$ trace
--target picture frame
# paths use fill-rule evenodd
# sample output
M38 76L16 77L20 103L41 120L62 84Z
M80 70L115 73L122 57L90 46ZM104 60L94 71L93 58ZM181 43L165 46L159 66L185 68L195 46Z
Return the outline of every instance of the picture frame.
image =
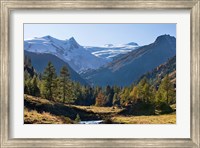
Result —
M116 0L108 1L101 0L101 1L88 0L72 1L61 1L57 0L53 1L17 1L1 0L1 39L0 62L1 64L0 69L1 73L0 75L1 79L0 83L1 87L0 91L1 105L1 112L0 110L1 118L1 147L200 147L200 127L199 129L200 121L200 115L199 111L200 103L200 77L199 79L200 71L199 67L200 61L200 43L199 45L200 37L200 0L188 0L180 1L182 0L173 1L169 0L153 1L146 1L142 0L138 1L128 1L130 0L120 1ZM191 119L190 123L191 127L190 131L191 133L191 138L185 139L171 139L173 138L165 139L105 139L37 139L14 139L10 138L9 134L11 130L9 126L10 116L9 108L10 86L12 82L10 80L10 76L11 74L9 68L11 59L9 55L11 54L9 48L10 32L9 28L10 22L10 15L11 11L22 9L42 9L46 10L51 9L51 10L58 9L70 9L74 10L79 9L124 9L122 10L139 9L143 10L150 9L189 9L191 16L191 52L190 75L191 107Z

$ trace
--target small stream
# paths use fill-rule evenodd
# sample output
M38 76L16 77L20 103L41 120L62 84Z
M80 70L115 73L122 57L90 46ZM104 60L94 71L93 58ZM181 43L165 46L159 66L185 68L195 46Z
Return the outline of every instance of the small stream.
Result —
M89 121L80 121L79 124L99 124L103 122L103 120L93 120Z

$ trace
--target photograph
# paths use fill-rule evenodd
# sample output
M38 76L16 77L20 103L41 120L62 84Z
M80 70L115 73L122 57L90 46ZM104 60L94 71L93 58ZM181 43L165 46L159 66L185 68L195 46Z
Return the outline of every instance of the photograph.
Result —
M24 70L24 124L176 124L176 23L171 23L93 23L86 24L82 23L23 23Z
M113 147L117 148L128 147L184 147L193 148L200 147L200 103L200 46L200 23L200 0L173 1L169 0L138 1L132 0L118 1L85 0L77 1L65 0L43 1L33 0L13 1L1 0L1 20L0 79L1 87L0 91L1 137L0 147L4 148L11 147L24 147L28 148L37 147L43 148L50 147L58 148L63 147Z

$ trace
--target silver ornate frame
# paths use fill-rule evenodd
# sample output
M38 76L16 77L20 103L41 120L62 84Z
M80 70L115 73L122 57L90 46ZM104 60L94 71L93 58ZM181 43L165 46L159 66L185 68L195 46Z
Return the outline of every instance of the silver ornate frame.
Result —
M26 0L0 0L1 20L0 28L1 34L0 42L1 40L0 59L0 97L1 101L0 108L1 124L0 122L1 128L0 140L1 147L193 147L197 148L200 147L200 78L200 0L156 0L152 1L138 0L112 0L108 1L102 0L94 1L96 0L74 0L76 1L68 0ZM9 47L9 18L11 10L22 9L111 9L116 9L189 9L191 14L191 68L190 72L191 80L190 86L191 90L191 138L187 139L13 139L9 138L9 102L9 71L9 62L13 59L9 59L10 50Z

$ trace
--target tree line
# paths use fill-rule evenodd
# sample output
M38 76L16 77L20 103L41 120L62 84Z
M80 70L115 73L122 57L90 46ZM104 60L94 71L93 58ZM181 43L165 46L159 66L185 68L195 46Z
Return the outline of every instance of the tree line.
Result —
M110 106L128 106L139 100L146 103L156 104L155 105L164 103L169 105L176 103L176 92L174 87L170 80L169 76L167 75L164 77L159 85L155 87L153 84L151 84L147 78L143 78L139 83L135 84L134 83L130 86L126 87L112 86L107 85L106 87L82 85L78 82L72 81L70 78L70 74L68 69L65 65L61 69L59 75L56 74L55 68L51 62L48 63L42 74L37 74L31 64L30 60L25 60L29 62L26 66L28 65L29 69L25 67L24 76L25 82L24 89L24 93L27 94L44 98L49 100L54 101L71 104L82 105ZM31 69L34 74L30 74Z

